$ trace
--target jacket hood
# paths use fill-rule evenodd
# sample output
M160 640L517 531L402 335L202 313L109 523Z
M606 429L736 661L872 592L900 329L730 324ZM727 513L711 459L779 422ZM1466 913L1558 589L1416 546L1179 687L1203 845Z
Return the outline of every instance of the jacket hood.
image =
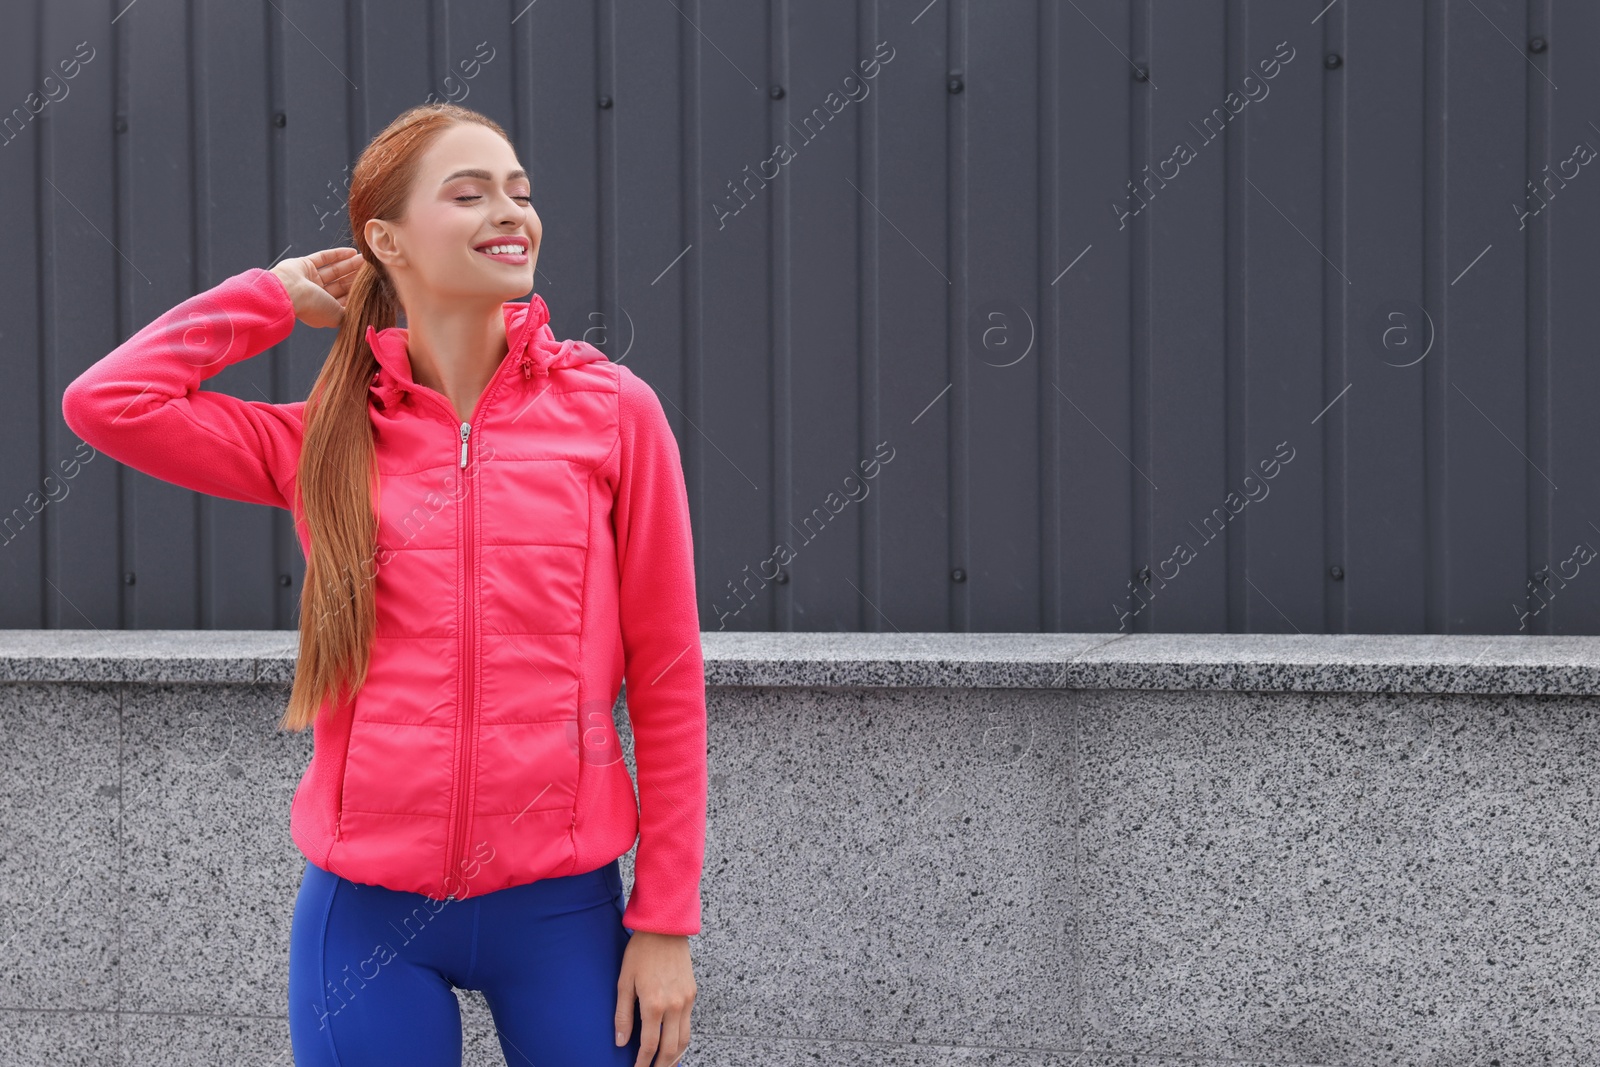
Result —
M605 354L586 342L574 339L556 340L549 325L550 312L542 297L534 292L527 301L505 302L502 307L509 350L495 375L507 373L507 365L522 365L525 377L546 376L554 369L577 366L606 359ZM419 387L412 376L409 357L407 327L393 326L378 330L369 324L364 337L380 367L372 379L370 390L384 407Z

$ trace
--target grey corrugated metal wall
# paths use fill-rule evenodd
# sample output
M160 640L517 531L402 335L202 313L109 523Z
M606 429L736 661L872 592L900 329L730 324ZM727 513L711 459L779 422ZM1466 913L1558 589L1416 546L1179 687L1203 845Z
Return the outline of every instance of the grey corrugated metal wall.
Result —
M6 216L0 311L10 417L0 424L0 608L4 627L293 627L303 564L285 512L193 495L98 458L81 464L58 404L69 379L160 312L233 272L347 241L342 182L365 139L429 92L486 111L515 136L546 229L538 282L561 336L585 335L655 385L679 435L691 491L705 629L1600 633L1600 579L1584 566L1600 538L1595 488L1600 181L1586 166L1600 140L1600 7L1586 0L913 0L429 3L11 1L0 46L0 180ZM211 383L238 396L302 399L333 335L301 326L288 342Z

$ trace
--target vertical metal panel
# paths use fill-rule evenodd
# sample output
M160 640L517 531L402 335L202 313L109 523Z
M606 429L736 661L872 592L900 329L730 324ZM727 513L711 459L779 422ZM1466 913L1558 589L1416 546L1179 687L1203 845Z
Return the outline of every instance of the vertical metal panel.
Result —
M967 553L953 562L967 571L957 616L963 630L1025 632L1040 629L1040 411L1049 403L1041 398L1040 345L1033 335L1039 322L1039 124L1037 118L1040 79L1037 5L1021 0L963 5L966 86L959 98L963 132L964 195L952 202L963 215L955 228L960 237L952 297L965 306L964 335L957 335L956 387L969 393L964 412L966 507L956 518L965 525Z
M222 278L256 264L252 251L272 245L273 194L270 113L263 90L267 82L267 26L259 11L244 5L209 4L193 7L193 82L208 88L193 99L194 196L190 204L195 231L195 266L181 276L196 292L207 278ZM201 497L198 551L201 601L194 625L206 628L269 629L279 625L276 609L282 529L272 509L219 498ZM275 384L275 356L232 365L214 380L214 386L255 403L279 400Z
M1596 568L1586 565L1600 550L1600 480L1595 477L1596 456L1600 456L1600 420L1594 416L1600 393L1600 360L1595 359L1600 330L1600 300L1596 300L1596 280L1600 278L1600 117L1591 103L1600 98L1600 69L1593 61L1593 44L1600 41L1600 5L1544 2L1534 4L1529 31L1554 43L1546 54L1551 84L1529 79L1530 93L1542 99L1548 126L1529 141L1542 179L1546 164L1555 175L1555 198L1528 222L1531 246L1543 256L1530 264L1530 322L1545 328L1530 338L1530 363L1547 371L1530 400L1530 411L1545 420L1546 433L1534 436L1532 452L1561 490L1552 490L1542 478L1530 482L1530 516L1540 524L1530 546L1529 575L1548 568L1550 585L1525 598L1512 596L1524 614L1516 620L1530 633L1600 633L1600 600Z
M795 153L784 169L816 163L805 124L765 92L774 75L768 49L775 9L736 0L678 4L691 26L681 36L685 52L688 161L687 216L683 259L657 267L682 288L687 310L682 352L698 373L699 395L686 397L674 422L699 484L701 530L720 530L702 556L706 563L699 584L710 610L702 610L702 626L736 630L782 628L777 603L762 586L759 564L776 540L792 541L804 562L813 556L796 528L805 511L794 500L792 479L784 479L776 457L798 431L773 432L791 397L772 357L776 327L789 313L789 297L776 295L774 249L789 182L765 180L758 167L781 141ZM658 348L635 368L648 381L677 358ZM794 575L815 574L808 561L789 569ZM794 308L794 313L831 314L835 308ZM801 593L797 613L814 608ZM663 186L653 196L670 194Z
M1327 581L1320 559L1324 526L1323 433L1315 419L1326 403L1322 373L1324 318L1319 313L1326 274L1343 282L1323 231L1322 97L1329 74L1321 62L1320 33L1302 8L1265 0L1240 0L1230 10L1230 55L1223 107L1240 109L1229 135L1229 297L1227 308L1228 473L1222 490L1229 521L1229 591L1226 630L1249 632L1319 632Z
M1349 38L1345 31L1346 4L1324 5L1309 27L1307 49L1322 54L1323 64L1335 81L1325 78L1320 107L1323 196L1321 233L1323 254L1341 269L1322 272L1322 305L1319 315L1322 389L1317 412L1307 429L1316 432L1322 444L1322 528L1311 536L1320 536L1322 590L1321 621L1324 631L1342 631L1348 590L1343 561L1348 548L1344 488L1348 458L1345 447L1345 422L1342 415L1349 390L1350 328L1348 317L1352 288L1348 217L1350 213L1346 139L1350 99Z
M97 458L82 464L58 411L65 382L164 309L246 267L347 243L347 167L374 132L429 93L485 112L508 129L531 172L546 240L536 282L562 335L588 338L652 383L678 435L692 496L703 626L720 629L1596 632L1600 595L1575 550L1600 541L1593 427L1600 195L1574 149L1600 145L1590 101L1600 16L1577 0L1296 4L1257 0L1075 0L1070 4L833 0L820 4L555 5L422 0L101 6L38 2L13 13L0 72L0 114L11 112L86 38L97 57L0 148L8 236L0 257L10 299L0 316L15 411L4 427L2 626L294 626L303 567L287 514L188 493ZM333 337L302 327L283 345L209 383L246 399L303 399Z
M1135 173L1134 121L1143 114L1144 85L1134 80L1136 45L1132 33L1135 11L1143 13L1143 0L1077 0L1057 11L1051 102L1055 110L1052 191L1058 217L1056 241L1045 247L1048 299L1058 307L1044 386L1057 430L1054 565L1057 574L1046 616L1062 631L1102 631L1139 625L1140 600L1133 586L1135 551L1132 501L1149 490L1148 463L1136 459L1133 435L1133 263L1142 228L1129 210L1127 184Z
M283 59L295 108L294 114L309 121L334 101L345 102L349 117L348 143L326 136L316 137L353 161L370 138L407 107L423 102L430 95L450 99L442 80L451 70L451 50L460 48L459 42L444 39L450 27L444 18L451 5L425 0L349 0L344 4L319 4L314 0L297 0L284 6ZM296 85L295 73L312 77L309 85ZM299 146L299 126L288 140ZM480 98L478 110L489 110Z
M855 0L824 0L776 8L788 18L774 39L784 45L772 81L784 90L781 99L769 101L773 117L788 120L774 132L796 148L796 156L782 167L766 167L779 210L773 217L774 286L787 297L774 302L774 397L789 433L779 454L784 505L791 527L780 534L804 560L789 584L763 589L764 600L777 588L783 628L844 631L904 629L910 620L896 620L864 586L862 506L858 460L872 454L863 437L863 364L858 295L862 289L859 237L881 191L872 154L865 151L863 86L856 60L872 54L873 41L861 33ZM819 226L808 222L823 219L856 220L855 225Z
M1150 540L1149 557L1156 569L1141 629L1175 632L1213 632L1227 630L1228 558L1224 494L1228 484L1226 310L1227 306L1226 211L1230 143L1237 135L1224 102L1229 81L1227 4L1222 0L1151 0L1150 79L1144 99L1150 115L1145 160L1135 173L1137 218L1149 231L1147 376L1137 402L1144 405L1150 476L1155 484L1140 488ZM1174 156L1179 144L1192 149L1193 155L1169 182L1159 174L1160 161Z
M1425 535L1424 365L1443 356L1436 332L1438 307L1424 308L1425 211L1437 198L1438 175L1428 169L1428 77L1438 66L1437 52L1429 53L1429 28L1443 4L1337 5L1326 11L1330 49L1347 59L1330 77L1328 92L1344 94L1347 121L1340 140L1326 142L1344 161L1345 185L1342 270L1348 277L1342 379L1325 400L1332 405L1319 423L1342 450L1343 481L1329 484L1330 506L1342 527L1344 552L1326 561L1343 568L1344 580L1333 583L1334 596L1344 598L1343 624L1330 627L1337 632L1426 632L1427 546Z
M191 7L173 4L129 14L119 21L118 52L128 127L119 174L121 217L113 236L125 257L119 277L130 322L147 323L203 286L195 253L200 243L193 206L196 195L195 88ZM135 581L126 587L124 623L131 628L186 628L201 625L200 609L206 574L200 546L201 515L216 502L157 479L129 475L124 482L121 520L125 566Z
M53 575L55 561L83 550L71 524L60 522L62 488L76 506L104 490L112 463L74 449L76 442L48 401L65 383L46 355L63 344L51 310L54 279L40 270L41 252L52 231L55 190L43 179L55 177L46 166L45 135L53 132L54 116L33 115L26 105L27 94L38 90L59 59L72 60L74 48L57 58L46 58L40 11L33 8L13 12L0 46L0 188L4 189L5 240L0 241L0 275L6 282L0 329L10 413L0 424L0 570L0 626L53 624L62 611L73 616L72 602L87 603L96 590L116 590L109 580L116 563L103 564L100 580L81 574L62 591L51 590L43 578ZM109 80L104 66L58 81L80 100L105 90ZM65 461L75 477L63 481L61 463ZM46 489L44 478L52 477L61 489ZM102 259L78 265L87 272Z
M1433 215L1440 241L1428 274L1428 285L1442 310L1441 358L1421 364L1427 379L1430 451L1439 453L1441 475L1430 486L1432 580L1429 628L1437 632L1469 632L1484 621L1503 629L1512 621L1505 592L1526 580L1528 481L1548 477L1528 461L1525 249L1505 205L1521 196L1527 168L1525 146L1530 56L1526 52L1526 8L1523 0L1476 0L1472 6L1449 5L1444 17L1443 94L1450 108L1440 114L1438 128L1444 168L1442 192Z
M861 629L873 631L950 629L953 603L962 595L950 572L962 564L953 512L955 493L953 427L957 417L954 361L962 347L950 336L956 308L952 272L955 125L961 94L952 92L950 77L961 67L960 6L911 1L868 5L875 18L873 33L859 35L857 60L877 60L861 161L851 179L861 190L850 217L860 223L861 291L851 302L860 307L863 385L876 399L859 439L862 451L852 462L868 461L873 495L864 509L875 551L863 588L882 612L863 615ZM849 302L816 312L849 319Z

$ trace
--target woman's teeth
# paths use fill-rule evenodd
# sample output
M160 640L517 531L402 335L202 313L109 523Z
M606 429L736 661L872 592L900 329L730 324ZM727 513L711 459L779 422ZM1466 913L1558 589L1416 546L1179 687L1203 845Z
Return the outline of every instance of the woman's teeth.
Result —
M499 245L478 249L480 251L490 254L519 254L524 251L523 246L513 244L511 245Z

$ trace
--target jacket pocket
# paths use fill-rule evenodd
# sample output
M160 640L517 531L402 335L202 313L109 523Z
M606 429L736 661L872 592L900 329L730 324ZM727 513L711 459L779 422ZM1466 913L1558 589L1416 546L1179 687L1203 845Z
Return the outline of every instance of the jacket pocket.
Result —
M342 833L342 817L345 805L346 786L348 779L350 761L349 756L351 743L354 738L355 721L352 721L350 731L346 738L340 772L340 777L335 810L335 841L340 841Z

